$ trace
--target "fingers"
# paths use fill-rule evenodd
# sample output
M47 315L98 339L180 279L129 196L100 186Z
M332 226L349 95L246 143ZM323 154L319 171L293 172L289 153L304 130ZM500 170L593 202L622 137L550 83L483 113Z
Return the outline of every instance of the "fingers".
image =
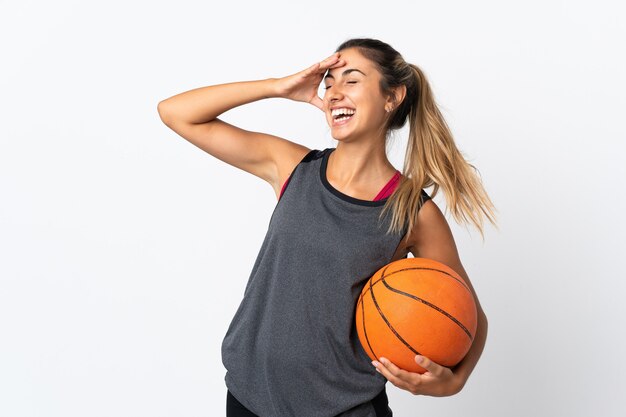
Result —
M321 61L315 65L319 65L318 68L321 69L325 70L332 67L334 65L338 64L344 61L339 58L339 52L336 52L322 61Z
M421 395L444 396L453 395L461 390L463 385L450 369L435 362L421 355L417 355L414 359L417 363L428 371L422 374L407 371L398 367L386 358L381 357L379 361L372 361L372 363L385 378L396 386L400 388L408 391L415 395Z
M372 362L378 371L388 380L400 388L413 392L413 388L419 384L421 375L406 371L398 367L386 358L382 357L381 356L380 361L374 361Z
M416 363L425 369L433 375L438 376L442 374L444 367L440 365L428 358L422 355L416 355L415 359Z
M309 67L306 71L306 76L316 73L322 73L331 68L335 68L339 66L345 65L345 61L339 58L339 52L337 52L332 55L321 61L316 63Z
M319 63L322 64L328 62L337 60L339 57L339 52L335 52L335 53L331 55Z
M340 54L339 52L335 52L335 53L323 60L314 64L304 71L304 77L314 76L312 74L318 74L315 75L317 82L321 81L321 76L325 71L331 68L335 68L340 66L345 65L345 61L339 58ZM317 94L308 102L313 105L322 111L324 111L324 102ZM317 77L320 77L318 80Z

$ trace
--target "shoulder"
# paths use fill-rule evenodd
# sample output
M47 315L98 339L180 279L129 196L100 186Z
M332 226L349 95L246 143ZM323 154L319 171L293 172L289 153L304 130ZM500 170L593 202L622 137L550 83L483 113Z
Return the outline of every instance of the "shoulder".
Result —
M298 165L305 164L318 160L323 158L330 148L320 150L318 149L313 149L303 148L299 153L295 154L294 158L284 165L283 170L288 173L288 177L295 170Z
M302 159L301 162L310 162L315 160L320 159L327 153L330 148L326 148L321 150L315 149L310 150Z
M433 238L438 241L442 239L451 232L446 219L439 207L424 190L421 190L421 206L414 216L412 229L407 231L404 241L404 245L408 251L412 253L415 257L425 257L423 252L428 251L428 240Z
M457 266L460 262L458 253L452 232L446 219L439 207L433 200L429 198L423 204L416 216L414 227L407 235L406 240L406 248L416 257L421 257L436 260L450 266Z
M410 252L416 257L431 259L441 263L451 268L462 277L471 290L475 300L479 314L484 315L477 296L470 279L461 261L452 232L444 215L434 201L428 200L418 212L418 221L408 240L410 241Z
M280 198L287 182L297 167L301 164L308 163L317 159L321 158L326 150L310 149L301 145L297 145L299 147L276 162L276 173L277 181L272 183L271 183L278 200Z
M286 173L288 178L299 165L308 163L322 158L326 151L327 150L310 149L303 147L300 152L296 153L288 160L284 164L282 168L283 174Z

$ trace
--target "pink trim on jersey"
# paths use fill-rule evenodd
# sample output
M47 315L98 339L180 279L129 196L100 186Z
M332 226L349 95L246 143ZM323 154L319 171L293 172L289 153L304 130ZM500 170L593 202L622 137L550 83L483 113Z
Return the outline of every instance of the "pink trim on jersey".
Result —
M374 199L373 201L377 201L385 198L391 195L397 186L399 182L401 175L400 171L396 170L396 172L394 175L383 188ZM290 175L283 185L280 192L279 199L281 198L285 188L291 177Z
M279 198L280 200L280 196L281 198L284 191L285 187L289 181L291 177L291 173L290 175L286 181L284 183L281 189L280 195Z
M391 195L397 186L399 182L401 175L400 171L396 170L396 172L390 180L374 199L373 201L377 201L385 198Z

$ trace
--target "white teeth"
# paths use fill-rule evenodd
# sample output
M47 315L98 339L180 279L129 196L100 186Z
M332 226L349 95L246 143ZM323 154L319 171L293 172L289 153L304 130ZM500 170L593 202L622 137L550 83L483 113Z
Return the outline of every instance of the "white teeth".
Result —
M341 114L347 114L351 115L355 113L355 111L354 109L344 108L337 108L339 109L334 109L331 111L331 115L334 117Z

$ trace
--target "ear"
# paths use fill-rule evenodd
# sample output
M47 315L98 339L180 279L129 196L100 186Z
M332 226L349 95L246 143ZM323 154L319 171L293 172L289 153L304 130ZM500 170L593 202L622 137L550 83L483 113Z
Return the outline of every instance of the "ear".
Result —
M406 88L405 84L400 86L392 88L392 95L387 99L386 103L391 105L394 109L398 107L402 102L404 99L406 95Z

